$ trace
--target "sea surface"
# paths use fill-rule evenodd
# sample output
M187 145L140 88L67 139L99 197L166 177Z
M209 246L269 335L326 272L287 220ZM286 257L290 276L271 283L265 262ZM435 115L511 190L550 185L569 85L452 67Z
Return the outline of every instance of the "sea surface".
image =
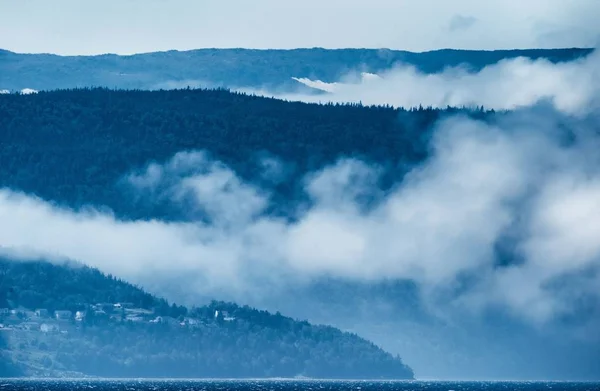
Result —
M433 391L473 391L477 390L496 391L530 391L547 390L558 391L562 390L577 391L600 391L600 382L527 382L435 381L341 381L299 380L151 380L5 380L0 380L0 391L16 390L55 391L63 390L94 391L205 391L294 391L298 390L325 391L402 391L406 390Z

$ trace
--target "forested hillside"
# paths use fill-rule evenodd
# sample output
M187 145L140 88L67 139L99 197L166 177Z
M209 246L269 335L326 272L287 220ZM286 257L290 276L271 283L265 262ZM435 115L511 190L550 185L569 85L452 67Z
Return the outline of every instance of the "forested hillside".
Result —
M77 208L87 205L110 209L119 218L182 220L188 217L171 202L142 202L122 183L130 173L145 169L150 162L164 163L181 151L206 151L211 158L221 160L245 181L271 191L274 210L292 207L302 197L305 175L343 157L354 157L389 168L380 186L392 185L397 177L428 155L428 143L437 120L457 113L490 120L497 114L479 109L445 109L416 108L411 110L353 105L321 105L282 101L219 90L119 91L104 89L55 90L31 95L9 94L0 96L0 187L35 195L56 204ZM63 269L44 263L16 263L11 265L10 285L17 288L6 298L9 306L76 311L91 303L127 301L140 308L151 309L156 316L189 317L188 311L146 294L113 278L106 278L96 270L78 266ZM385 354L374 359L383 372L360 372L355 368L372 368L361 350L352 350L364 343L343 333L342 342L329 327L315 333L335 345L325 345L321 361L306 364L306 358L323 347L314 346L312 337L301 343L303 356L290 356L283 368L273 363L295 352L290 346L303 339L303 331L294 329L287 334L264 333L260 327L252 339L239 329L222 337L236 346L272 346L269 337L284 342L277 356L265 356L248 368L236 367L224 357L232 357L234 345L219 345L228 355L218 358L226 365L233 365L238 374L264 376L303 374L320 377L319 367L330 376L381 377L388 373L395 364ZM110 323L117 331L110 341L97 334L86 342L69 342L63 334L49 335L46 344L64 345L67 352L74 348L72 343L85 346L107 364L105 376L128 360L132 376L159 362L136 361L135 357L148 357L147 351L162 351L163 345L145 345L138 340L136 346L121 350L111 347L136 340L123 323ZM41 364L34 372L44 374L48 367L63 371L88 371L74 365L86 362L55 356L49 357L28 339L9 340L10 346L25 353L12 357L21 365L32 360ZM279 160L285 173L275 181L264 177L261 159L267 157ZM178 335L173 341L181 341L180 353L190 362L205 362L188 350L187 337ZM249 347L244 356L231 362L255 362L249 357L262 357ZM134 333L146 336L157 330L136 323ZM213 342L216 330L208 329L201 334ZM357 358L355 364L344 364L335 357ZM105 332L91 326L92 334ZM109 355L117 360L110 365ZM333 369L325 361L339 366Z
M145 169L149 162L164 163L181 151L206 151L211 157L222 161L245 181L271 191L274 210L291 207L302 197L305 175L343 157L357 157L393 170L386 170L381 187L393 184L397 177L428 155L428 143L437 120L457 113L490 120L497 114L479 109L445 109L416 108L411 110L353 105L319 105L282 101L219 90L117 91L105 89L54 90L30 95L9 94L0 96L0 187L36 195L53 203L74 208L90 205L109 208L119 218L182 220L188 217L170 202L143 202L130 193L122 180L130 173ZM141 308L151 309L156 316L188 316L187 310L174 306L110 277L106 278L96 270L79 266L65 269L42 263L13 263L11 267L10 283L15 289L10 295L9 306L76 311L84 304L128 301ZM130 357L147 356L144 349L163 349L141 345L120 355L110 348L100 349L102 345L112 346L113 342L98 337L81 344L92 351L119 357L111 371ZM49 362L62 371L82 370L64 362L65 357L46 357L28 340L12 339L10 345L28 352L34 351L36 359L46 361L36 371L43 374ZM245 374L303 374L318 376L318 372L303 370L298 360L283 369L269 364L260 368L272 368L265 372L257 373L257 367L235 369ZM362 352L341 349L338 353L322 353L328 357L316 366L327 369L328 376L351 376L348 372L327 367L325 361L335 363L338 356L361 357ZM285 174L275 181L264 177L261 160L266 157L281 161ZM48 337L51 344L71 346L62 333ZM238 345L248 343L244 333L226 337ZM115 323L119 336L128 334L127 341L135 341L122 323ZM322 295L332 296L336 288L334 282L325 284ZM290 335L277 337L289 342L304 338L294 330ZM146 364L133 364L130 374L143 373ZM255 346L271 346L260 332ZM349 366L371 368L363 361ZM308 356L316 348L307 341ZM359 375L355 376L385 376L377 372ZM17 357L17 362L26 362L29 356ZM196 356L185 356L186 360L199 361ZM145 335L154 329L134 331ZM248 355L257 356L257 352L250 349ZM264 357L268 364L277 359ZM245 355L241 362L252 362ZM354 292L353 286L342 292ZM214 338L208 331L204 335Z
M113 276L107 276L96 269L74 262L65 263L62 267L46 262L14 262L4 257L0 257L0 307L18 308L23 307L31 309L44 308L52 311L64 309L74 311L83 309L82 303L89 303L93 304L107 302L113 303L124 302L129 302L140 308L154 308L162 315L169 315L171 308L167 302ZM179 316L178 307L174 307L173 315Z
M60 265L37 261L21 262L2 260L0 264L1 289L4 295L1 306L8 305L14 311L0 314L0 353L3 358L0 368L0 375L68 376L72 374L111 377L291 377L295 376L353 378L413 378L412 371L402 361L358 336L325 326L316 326L286 317L229 303L213 302L207 306L188 308L172 305L129 284L82 265L70 263ZM56 319L51 315L56 310Z
M193 150L207 151L212 158L223 161L245 180L254 183L261 180L261 157L268 156L280 160L286 167L286 176L275 183L262 184L274 187L275 196L289 201L297 195L301 176L343 157L356 157L388 167L408 167L426 157L428 141L435 121L461 110L417 109L410 110L352 105L320 105L281 101L220 90L116 91L104 89L82 89L47 92L31 95L0 95L0 186L35 194L46 199L76 207L87 204L108 206L119 215L135 218L160 217L164 218L179 217L168 206L136 204L119 185L124 175L142 168L151 161L164 162L178 152ZM479 110L462 110L467 115L482 117L492 114Z
M421 53L384 49L344 49L332 50L316 48L312 49L278 50L216 49L160 52L122 56L109 54L94 56L60 56L48 54L20 54L0 50L0 89L19 90L26 88L42 90L65 88L100 86L133 89L179 88L188 86L268 88L278 90L291 90L300 87L291 77L304 77L331 82L336 81L350 72L381 72L400 65L410 65L425 73L441 72L445 67L464 66L474 72L502 60L523 56L533 59L545 58L553 62L569 61L591 53L590 49L546 49L486 51L442 50Z

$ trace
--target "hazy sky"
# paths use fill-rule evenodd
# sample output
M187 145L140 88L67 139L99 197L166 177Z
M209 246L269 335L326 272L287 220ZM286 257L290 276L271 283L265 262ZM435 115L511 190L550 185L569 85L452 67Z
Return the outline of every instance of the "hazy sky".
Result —
M110 52L123 54L174 49L180 50L208 47L286 48L301 47L385 47L418 51L442 48L492 49L507 48L593 46L597 43L600 32L595 16L600 15L600 1L595 0L353 0L153 0L0 0L0 48L21 52L47 52L63 54L93 54Z

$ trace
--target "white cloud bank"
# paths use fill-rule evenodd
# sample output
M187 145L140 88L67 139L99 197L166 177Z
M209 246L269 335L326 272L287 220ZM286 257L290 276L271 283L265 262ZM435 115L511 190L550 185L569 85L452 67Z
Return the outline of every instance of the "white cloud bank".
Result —
M144 172L130 174L127 180L145 196L170 200L176 205L186 200L195 222L122 221L108 214L92 210L72 211L9 189L0 190L0 241L2 252L23 257L38 255L55 259L71 258L143 284L184 276L191 290L205 294L231 293L241 299L249 292L275 290L287 281L329 275L355 280L377 281L395 277L416 280L428 301L480 309L499 305L539 323L576 310L580 298L599 299L600 285L600 163L596 153L600 139L589 130L589 123L572 121L569 128L578 134L576 141L566 145L551 114L517 113L495 126L459 117L441 123L432 144L433 155L380 200L377 205L365 211L359 197L376 191L378 170L356 160L345 160L306 177L305 190L313 202L300 210L298 219L291 222L264 214L270 200L268 192L243 182L225 165L211 161L201 152L183 152L164 164L150 164ZM516 264L501 265L495 250L510 236ZM465 277L470 277L470 284L464 285Z
M478 72L473 72L460 68L450 68L439 74L424 74L411 67L399 67L378 75L363 73L358 81L341 80L335 83L330 83L302 78L293 78L298 82L329 94L311 95L289 94L276 96L290 100L312 102L361 102L367 105L376 105L387 104L397 107L416 107L420 105L437 107L456 106L477 106L482 105L490 109L508 110L529 106L543 100L551 101L560 111L573 114L579 114L583 111L588 112L598 107L600 93L600 54L596 51L587 57L573 62L554 64L544 59L534 60L523 58L504 60L496 64L488 66ZM264 95L273 95L267 92L258 92Z

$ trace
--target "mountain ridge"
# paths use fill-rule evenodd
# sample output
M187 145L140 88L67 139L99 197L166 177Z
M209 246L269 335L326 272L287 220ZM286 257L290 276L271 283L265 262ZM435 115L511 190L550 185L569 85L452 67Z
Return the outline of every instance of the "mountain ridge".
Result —
M8 51L0 51L0 89L19 90L26 88L45 90L81 87L106 87L128 89L166 89L186 87L223 87L241 89L266 89L270 91L297 91L301 86L292 77L316 79L327 82L335 82L348 75L361 71L373 73L383 72L398 66L413 66L419 71L427 74L440 72L449 67L463 66L472 71L476 71L502 60L519 57L534 59L544 58L552 62L571 61L588 55L593 49L581 48L559 49L527 49L492 51L474 51L447 49L425 52L414 52L386 49L339 49L304 48L296 49L198 49L183 51L166 51L127 55L107 54L88 56L64 56L53 54L25 54Z
M458 52L465 53L508 53L513 52L520 53L535 52L542 54L557 53L567 51L580 51L585 54L588 54L595 49L591 47L579 47L575 46L569 47L543 48L528 47L526 48L501 49L463 49L450 47L430 50L416 51L386 48L350 47L330 48L314 46L316 47L283 48L258 48L236 47L226 48L212 47L189 49L177 49L161 50L127 54L121 54L112 52L93 54L62 54L47 52L20 52L12 50L0 48L0 54L6 53L20 55L49 55L59 57L89 57L112 56L126 57L141 56L150 54L173 53L185 53L207 51L237 51L260 52L288 52L321 51L333 52L348 51L386 51L398 53L417 54Z

